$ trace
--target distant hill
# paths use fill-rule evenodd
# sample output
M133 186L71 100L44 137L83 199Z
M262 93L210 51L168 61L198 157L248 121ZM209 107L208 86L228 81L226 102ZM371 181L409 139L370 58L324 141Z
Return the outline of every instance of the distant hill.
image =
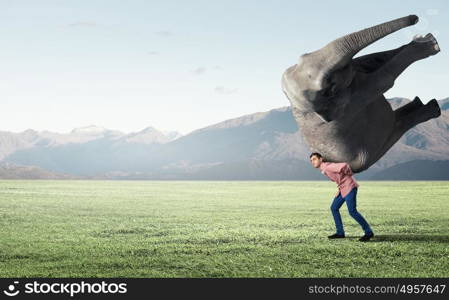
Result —
M82 177L66 174L61 174L53 172L34 166L24 166L8 163L0 163L0 179L79 179Z
M308 160L310 151L304 142L302 136L292 115L290 107L286 106L268 111L250 114L220 122L194 131L184 136L177 134L171 136L150 127L136 133L126 134L116 131L94 126L76 129L68 134L61 134L29 130L18 134L0 132L0 149L5 153L2 161L25 165L33 165L57 173L64 173L93 178L128 179L304 179L324 179L320 173L311 167ZM377 173L406 162L422 160L435 161L449 161L449 98L438 100L443 111L440 117L416 126L409 131L388 151L384 157L366 171L356 174L356 179L369 179ZM405 98L393 98L388 100L394 109L411 101Z
M370 179L375 180L449 180L449 160L443 161L415 160L411 161L392 166L373 175Z
M0 131L0 160L13 153L20 150L38 148L52 148L69 144L85 144L92 141L103 139L119 143L154 144L160 144L172 141L183 135L175 131L163 132L158 130L150 126L140 131L126 134L122 132L93 125L76 128L68 133L59 133L47 131L36 131L32 129L28 129L22 132L17 133Z

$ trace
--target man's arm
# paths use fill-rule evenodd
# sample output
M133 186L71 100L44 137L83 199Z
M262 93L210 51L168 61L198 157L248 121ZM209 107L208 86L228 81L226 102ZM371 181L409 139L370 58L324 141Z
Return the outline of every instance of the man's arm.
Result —
M352 170L349 165L349 164L345 162L340 162L342 163L329 163L326 168L327 171L341 173L343 174L352 176L353 174Z
M352 170L349 164L345 163L345 165L342 169L342 173L347 175L352 176L353 174Z

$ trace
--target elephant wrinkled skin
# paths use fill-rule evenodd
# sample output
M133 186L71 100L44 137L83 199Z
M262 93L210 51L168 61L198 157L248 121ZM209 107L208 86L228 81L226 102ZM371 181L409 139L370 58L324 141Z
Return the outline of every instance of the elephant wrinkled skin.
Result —
M360 50L381 38L402 28L416 24L418 20L418 16L410 15L355 32L336 39L319 50L301 55L298 62L283 73L282 80L282 90L290 101L292 112L305 140L311 151L321 153L325 160L331 162L347 162L355 174L366 170L383 156L399 139L407 131L418 124L439 116L441 112L437 101L433 99L424 105L418 97L407 104L393 111L383 94L393 86L396 78L410 65L414 62L436 54L441 50L433 35L415 36L411 42L396 49L375 53L353 58Z

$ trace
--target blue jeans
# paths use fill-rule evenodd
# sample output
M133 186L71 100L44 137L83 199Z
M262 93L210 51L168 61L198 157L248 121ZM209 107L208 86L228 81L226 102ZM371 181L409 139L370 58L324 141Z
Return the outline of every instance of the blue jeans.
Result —
M350 216L354 218L361 226L365 233L366 234L373 233L369 225L362 215L357 211L356 206L356 201L357 187L354 187L350 192L350 193L343 198L340 192L334 199L331 208L332 214L335 222L337 234L343 235L344 231L341 216L339 210L345 200L347 205Z

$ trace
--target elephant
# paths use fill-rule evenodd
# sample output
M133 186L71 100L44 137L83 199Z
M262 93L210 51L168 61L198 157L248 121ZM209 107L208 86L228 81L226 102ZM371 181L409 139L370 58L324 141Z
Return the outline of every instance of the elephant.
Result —
M395 79L412 63L436 54L441 50L433 34L417 35L407 44L395 49L369 54L354 58L359 51L376 41L400 29L416 24L419 16L409 15L357 31L343 36L329 43L320 49L300 56L296 64L286 69L282 75L281 84L283 92L289 100L293 116L306 143L312 152L319 152L327 162L347 162L354 173L362 172L378 161L401 137L407 131L416 125L442 115L438 102L434 98L424 105L418 97L394 111L383 94L393 86Z

